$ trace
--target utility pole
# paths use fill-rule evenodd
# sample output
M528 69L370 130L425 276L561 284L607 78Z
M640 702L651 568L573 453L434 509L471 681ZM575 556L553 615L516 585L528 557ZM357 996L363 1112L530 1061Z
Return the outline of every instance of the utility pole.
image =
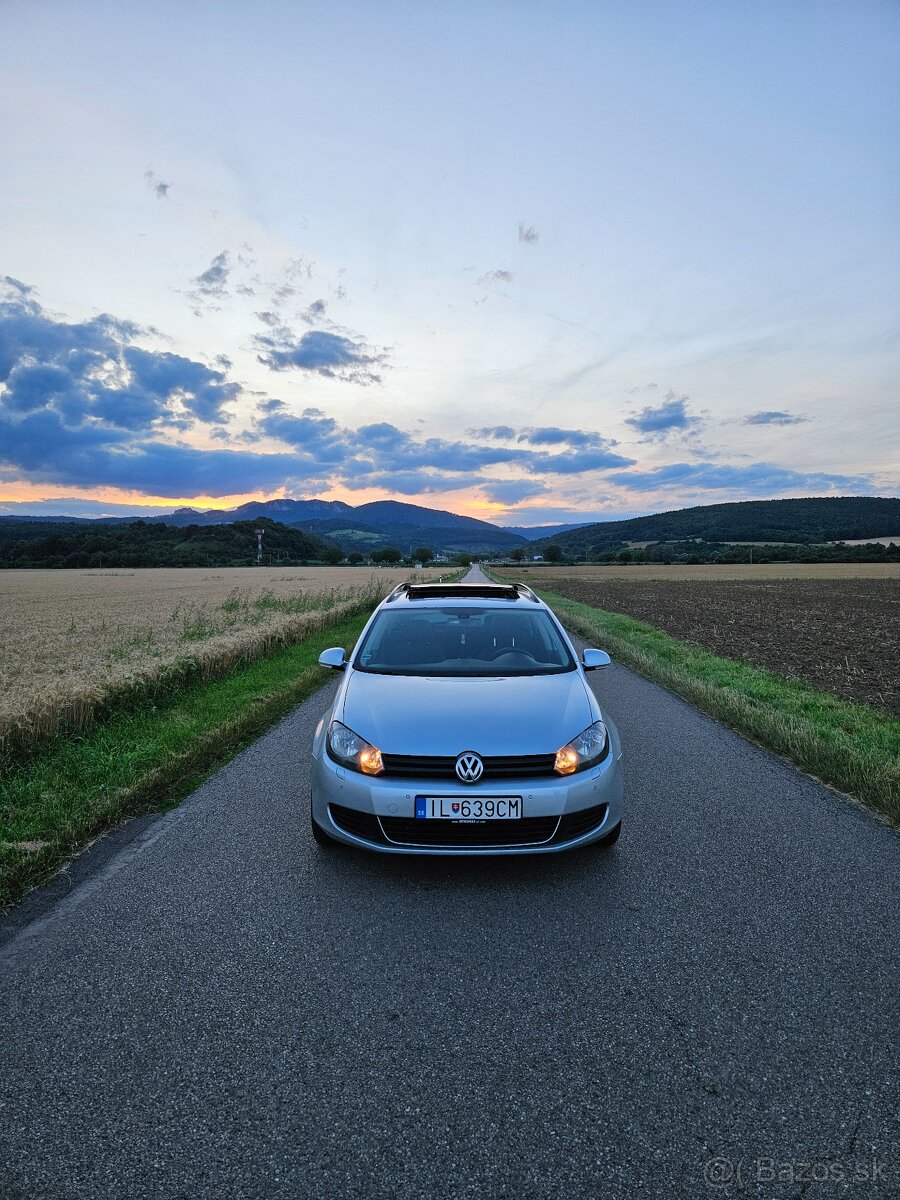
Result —
M263 536L265 531L264 528L257 528L255 531L257 539L257 565L262 566L262 550Z

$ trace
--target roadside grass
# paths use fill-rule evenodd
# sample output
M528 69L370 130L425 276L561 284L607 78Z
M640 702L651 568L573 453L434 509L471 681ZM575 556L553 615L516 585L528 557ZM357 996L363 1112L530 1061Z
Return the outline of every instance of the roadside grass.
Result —
M542 591L541 595L568 627L587 637L612 654L616 660L680 696L713 717L787 759L825 783L856 798L895 826L900 827L900 722L868 706L847 702L796 680L715 655L694 644L677 639L641 621Z
M42 881L93 839L129 816L170 807L286 712L328 681L328 674L316 665L322 649L339 644L351 649L372 608L367 604L361 612L344 614L295 643L283 646L265 657L233 665L224 677L210 679L193 673L176 682L164 692L131 699L125 707L108 709L103 718L76 736L59 733L42 741L39 753L17 754L11 749L0 755L0 908L13 904L26 890Z

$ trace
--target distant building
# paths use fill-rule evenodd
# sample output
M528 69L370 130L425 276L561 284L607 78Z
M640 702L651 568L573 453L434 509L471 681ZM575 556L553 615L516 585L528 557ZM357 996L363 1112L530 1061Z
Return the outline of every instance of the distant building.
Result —
M543 562L543 555L538 554L532 556L532 561L537 562Z

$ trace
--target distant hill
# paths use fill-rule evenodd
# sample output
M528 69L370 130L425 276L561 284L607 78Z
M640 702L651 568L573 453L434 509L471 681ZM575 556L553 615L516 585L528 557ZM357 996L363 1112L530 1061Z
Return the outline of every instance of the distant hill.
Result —
M145 518L148 523L164 524L174 526L226 524L236 521L266 518L288 525L311 520L324 519L352 513L356 510L351 506L339 501L277 499L263 502L250 502L229 510L197 510L189 507L177 509L173 513ZM105 521L122 521L131 522L135 518L99 518Z
M540 552L553 542L567 555L583 554L630 542L673 542L700 539L710 542L738 542L821 544L834 541L900 536L900 498L858 497L832 497L738 502L695 507L626 520L591 524L535 542L534 549Z
M547 525L528 527L514 527L506 526L502 527L505 531L532 541L554 537L561 533L585 527L590 522L583 522L555 525Z
M464 528L482 530L486 527L497 532L498 527L478 519L416 505L394 501L375 501L356 507L353 511L354 517L370 523L381 525L399 524L419 527Z
M437 553L497 554L524 543L524 539L485 521L448 512L394 501L376 501L350 509L346 516L301 523L304 529L337 545L346 553L356 550L364 553L390 545L408 554L420 546L427 546Z
M256 562L257 549L256 528L264 528L264 561L294 565L309 561L327 561L337 556L334 548L303 531L262 518L222 525L177 527L148 522L80 524L16 521L0 523L0 568L108 568L249 566Z
M179 528L202 527L268 519L299 529L348 553L354 550L366 553L391 545L407 554L423 544L437 553L495 554L525 543L525 539L487 522L453 513L395 501L377 501L355 507L339 501L280 499L263 502L251 502L230 510L181 508L172 513L144 518L146 524ZM135 518L87 518L33 517L0 517L0 530L7 523L35 523L121 526L133 524Z
M526 545L525 541L485 523L475 528L460 527L422 526L399 524L372 525L354 520L334 520L302 523L299 527L339 547L346 553L356 550L365 553L388 546L394 546L406 555L421 546L427 546L435 552L444 554L465 553L472 555L491 555L502 554L518 545Z
M0 563L11 565L9 546L51 537L68 539L68 550L48 555L55 558L95 553L84 548L114 530L139 527L194 531L188 539L164 538L156 545L162 555L196 555L206 563L197 531L246 525L250 531L268 522L300 536L301 541L280 543L280 550L291 559L319 559L338 548L345 555L357 550L365 554L392 545L406 555L423 545L436 553L498 556L518 547L540 554L551 544L559 545L566 556L593 557L630 543L736 542L814 544L900 536L900 498L840 497L736 502L690 508L619 521L537 527L501 527L475 518L397 501L378 501L356 506L337 501L283 499L249 503L230 510L181 508L172 513L143 519L0 516ZM226 533L205 543L218 562L231 550L240 559L247 532L241 532L232 543ZM151 550L146 535L137 535L141 553ZM124 552L124 541L116 552Z

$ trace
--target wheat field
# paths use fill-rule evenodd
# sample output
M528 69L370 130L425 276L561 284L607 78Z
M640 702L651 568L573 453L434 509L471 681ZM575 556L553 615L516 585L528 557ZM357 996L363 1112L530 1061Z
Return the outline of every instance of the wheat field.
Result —
M209 677L298 639L345 614L373 606L400 581L440 577L437 567L413 573L406 568L264 568L197 568L95 571L28 570L0 572L0 745L26 744L61 728L77 729L89 724L99 707L114 699L167 686L191 673Z

